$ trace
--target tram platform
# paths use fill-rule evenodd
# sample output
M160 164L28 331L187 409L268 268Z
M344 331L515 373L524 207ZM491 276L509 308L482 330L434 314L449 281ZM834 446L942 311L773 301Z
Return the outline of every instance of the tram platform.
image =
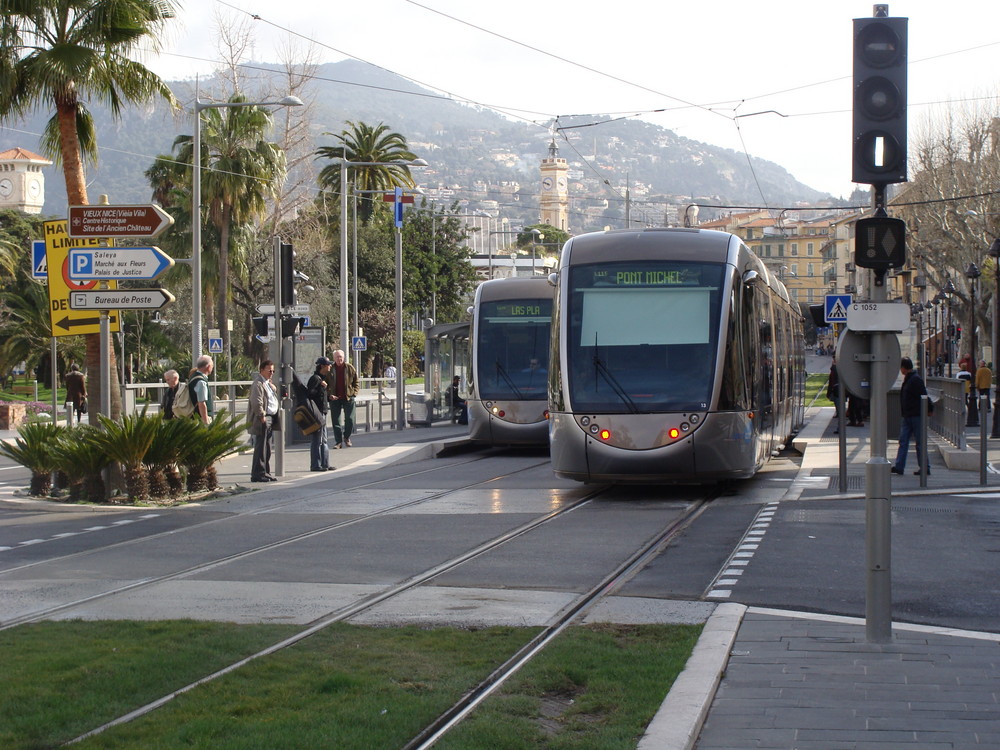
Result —
M753 607L727 601L719 604L709 617L696 649L638 746L640 750L733 750L746 748L867 749L1000 747L1000 638L999 634L894 622L889 644L868 643L864 619ZM803 455L802 465L782 501L807 501L814 498L864 499L865 465L870 456L870 426L847 429L848 492L839 492L839 437L834 431L832 407L809 410L808 423L796 442ZM986 487L981 485L979 471L950 469L941 456L951 445L931 438L929 486L921 488L912 445L906 473L891 476L893 496L945 497L955 493L985 493L983 499L1000 496L1000 475L989 470ZM968 428L969 451L979 450L979 428ZM987 448L992 460L1000 457L1000 440L992 440ZM886 449L892 462L898 442L891 435Z

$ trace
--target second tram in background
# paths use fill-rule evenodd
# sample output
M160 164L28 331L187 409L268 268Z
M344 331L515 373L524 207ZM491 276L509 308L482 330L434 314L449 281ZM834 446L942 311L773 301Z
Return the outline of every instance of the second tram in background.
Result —
M554 289L545 277L499 279L483 282L476 291L470 336L472 352L470 374L466 392L470 438L475 441L498 445L511 444L546 445L548 441L547 385L551 321Z
M585 234L569 240L561 256L553 334L558 367L554 374L550 438L553 469L557 475L587 482L704 482L749 477L756 473L802 423L804 379L802 317L783 285L736 235L721 232L692 229L644 229Z

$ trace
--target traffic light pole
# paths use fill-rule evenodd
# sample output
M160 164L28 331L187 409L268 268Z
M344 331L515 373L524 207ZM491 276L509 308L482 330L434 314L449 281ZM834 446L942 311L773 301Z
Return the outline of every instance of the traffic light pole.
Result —
M887 393L880 387L871 387L871 432L870 457L865 466L866 486L866 637L869 643L888 643L892 640L891 623L892 598L891 590L891 465L887 458ZM891 373L889 333L877 332L872 334L871 384L887 383ZM876 273L877 279L872 292L872 302L886 302L888 297L883 274Z

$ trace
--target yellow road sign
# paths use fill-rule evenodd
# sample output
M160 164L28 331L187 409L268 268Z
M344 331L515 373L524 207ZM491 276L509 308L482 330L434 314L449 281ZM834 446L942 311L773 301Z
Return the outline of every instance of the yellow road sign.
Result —
M100 333L99 311L70 309L69 298L71 292L98 288L99 281L75 281L69 278L69 250L74 247L93 247L107 245L106 241L96 238L73 239L69 237L66 220L43 221L48 279L49 307L52 337ZM120 311L112 309L109 313L110 331L115 332L120 331ZM109 281L107 289L117 289L117 281Z

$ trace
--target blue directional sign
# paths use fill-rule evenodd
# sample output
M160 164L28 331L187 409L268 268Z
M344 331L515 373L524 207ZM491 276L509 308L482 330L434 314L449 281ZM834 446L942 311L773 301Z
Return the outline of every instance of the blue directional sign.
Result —
M174 260L156 247L87 247L70 249L68 275L71 280L153 280L174 264Z
M403 201L402 188L397 186L394 191L394 210L395 226L400 229L403 225Z
M367 341L365 336L356 336L352 338L352 350L358 352L367 350Z
M32 274L33 278L47 280L48 276L46 258L46 244L44 240L36 240L32 242Z
M825 321L829 323L847 323L847 312L852 304L852 294L829 294L825 296L824 317Z
M221 354L223 350L223 338L208 338L208 350L210 354Z

